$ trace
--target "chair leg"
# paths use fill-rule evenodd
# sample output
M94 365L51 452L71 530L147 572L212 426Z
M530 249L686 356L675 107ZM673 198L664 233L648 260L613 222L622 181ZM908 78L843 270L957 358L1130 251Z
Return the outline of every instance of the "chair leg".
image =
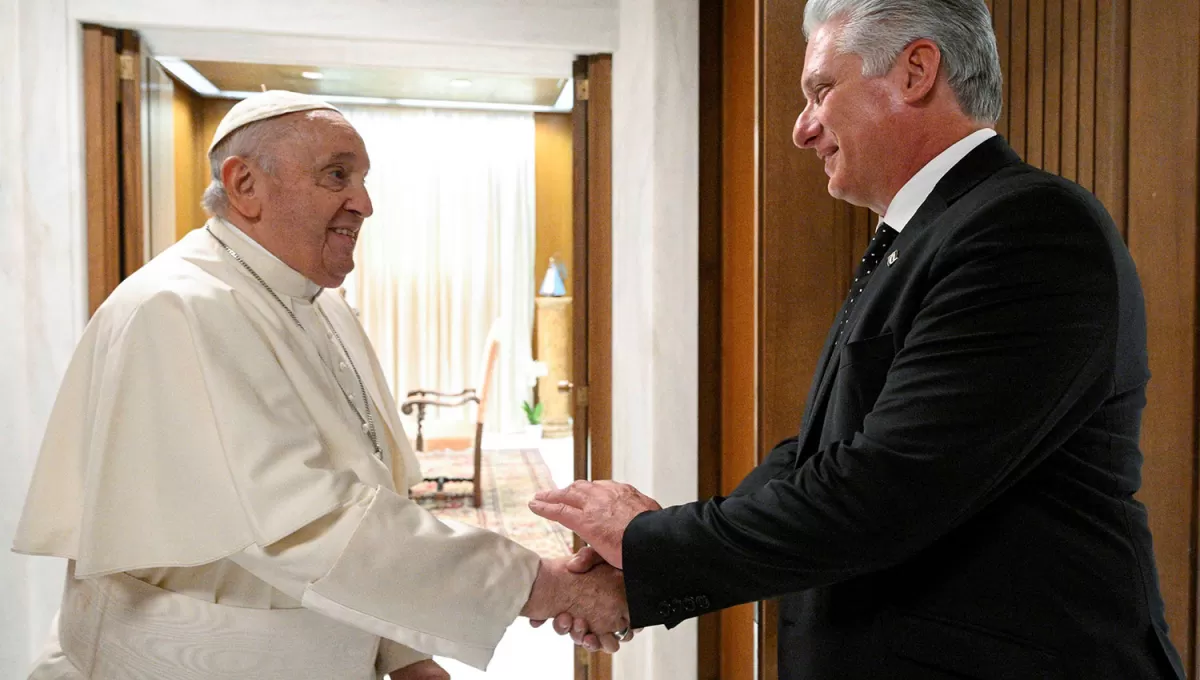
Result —
M418 404L417 423L417 434L415 448L416 452L424 452L423 423L425 416L425 404Z
M477 426L474 451L474 470L473 493L474 507L481 507L482 503L482 478L481 474L482 444L483 423L479 423Z

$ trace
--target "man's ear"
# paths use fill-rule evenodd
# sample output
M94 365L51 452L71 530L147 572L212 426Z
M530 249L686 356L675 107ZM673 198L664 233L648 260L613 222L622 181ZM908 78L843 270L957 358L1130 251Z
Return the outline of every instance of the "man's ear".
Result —
M931 40L923 38L910 43L902 52L897 62L903 99L906 103L915 104L926 100L934 89L940 72L941 53L937 45Z
M243 158L236 156L231 156L224 161L221 168L221 176L231 208L246 218L253 220L257 219L261 216L263 198L262 193L264 187L258 182L257 169L251 167Z

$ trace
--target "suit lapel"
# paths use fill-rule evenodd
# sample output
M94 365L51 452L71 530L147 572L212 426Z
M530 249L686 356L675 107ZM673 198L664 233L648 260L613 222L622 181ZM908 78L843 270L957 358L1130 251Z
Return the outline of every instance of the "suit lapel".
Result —
M932 223L956 200L968 191L1004 167L1021 162L1020 158L998 134L976 147L943 177L896 239L892 249L897 251L915 239L928 225ZM837 334L837 319L843 314L840 309L824 345L821 359L813 379L800 430L799 452L803 453L819 443L819 434L834 380L840 367L840 350L844 343L834 344ZM872 303L879 291L871 291L873 280L868 282L868 288L845 329L844 338L849 338L862 315L862 309ZM802 455L796 459L801 462L806 457ZM842 311L848 302L843 301Z
M806 440L806 435L812 428L814 414L819 410L818 406L823 404L824 400L821 396L825 394L826 379L836 372L837 366L835 341L837 337L837 321L842 315L848 300L844 300L842 307L838 311L835 321L828 334L810 387L809 394L801 425L801 451Z

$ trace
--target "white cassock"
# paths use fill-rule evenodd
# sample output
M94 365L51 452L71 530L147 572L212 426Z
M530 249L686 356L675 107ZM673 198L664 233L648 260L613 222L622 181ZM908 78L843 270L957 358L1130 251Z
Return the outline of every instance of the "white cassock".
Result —
M527 599L538 569L538 555L496 534L435 518L407 499L406 491L421 475L376 358L354 314L340 296L317 287L225 221L214 219L207 225L278 294L278 301L204 229L196 229L121 284L90 321L69 367L51 416L14 546L15 551L70 559L66 591L55 630L31 678L113 680L140 679L366 680L436 654L483 668ZM368 395L381 457L362 423L364 390Z

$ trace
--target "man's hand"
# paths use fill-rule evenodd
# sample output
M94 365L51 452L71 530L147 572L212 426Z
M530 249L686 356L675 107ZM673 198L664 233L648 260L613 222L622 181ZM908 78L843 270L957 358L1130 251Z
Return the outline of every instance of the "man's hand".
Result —
M559 635L570 635L574 643L591 651L602 650L606 653L613 654L619 651L621 644L632 640L637 631L626 631L622 637L614 633L603 633L599 634L590 632L587 621L573 616L565 611L554 618L552 628ZM567 561L567 569L573 573L579 574L586 573L597 566L606 564L596 551L589 546L586 546ZM535 629L544 624L545 620L531 619L530 623Z
M662 509L659 504L630 485L607 481L590 482L579 480L560 490L539 492L528 506L535 514L559 523L578 534L582 539L591 545L604 560L617 569L623 567L622 544L625 529L635 517L645 511Z
M567 632L568 625L573 630L578 620L582 629L578 636L580 642L589 630L595 632L594 648L616 651L616 636L605 635L628 629L629 616L625 599L623 576L620 571L606 564L592 565L583 573L572 572L567 565L577 558L563 558L554 560L542 559L532 591L521 614L536 621L556 617L555 628L560 634Z
M427 659L388 673L389 680L450 680L450 675L439 665L431 659Z

